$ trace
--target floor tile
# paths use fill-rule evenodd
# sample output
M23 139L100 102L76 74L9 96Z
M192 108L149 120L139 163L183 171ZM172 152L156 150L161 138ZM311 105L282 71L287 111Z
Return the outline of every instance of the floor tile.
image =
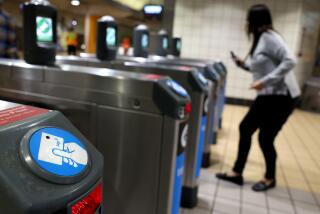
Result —
M214 173L213 172L213 171L206 169L201 169L200 180L200 182L204 182L215 183L217 182L217 180Z
M207 209L212 209L213 205L213 203L214 197L206 194L199 193L198 196L198 202L197 206L200 208Z
M210 214L210 210L208 210L196 207L197 208L189 209L184 209L183 214Z
M320 212L320 208L318 206L309 204L310 203L297 202L295 201L294 203L296 210L298 214L319 214Z
M290 189L290 190L293 200L307 203L312 204L317 204L317 202L313 194L313 193L302 191L303 190Z
M320 193L315 193L315 196L319 205L320 205Z
M217 211L213 211L212 214L225 214L225 213Z
M279 186L276 188L274 188L267 191L267 195L273 197L280 197L288 199L290 199L290 195L286 187L279 187Z
M264 207L258 206L252 204L244 203L243 205L242 203L241 213L246 214L268 214L268 210Z
M245 203L247 203L255 205L262 207L267 207L267 201L265 193L258 193L251 190L245 189L243 189L242 194L242 201Z
M208 183L200 183L199 188L199 193L211 196L213 197L215 193L217 186L216 184Z
M270 209L269 211L268 209L269 214L288 214L290 213L284 212L277 210ZM290 214L292 214L291 212Z
M294 209L294 207L291 201L290 200L278 197L269 197L268 195L267 200L268 198L268 204L270 209L272 209L288 213L290 213L290 214L295 212Z
M232 186L225 185L220 183L219 187L218 188L217 195L218 199L219 197L226 198L234 200L240 200L241 187L240 187L237 185L230 185Z
M227 214L239 214L240 212L240 202L235 201L233 200L221 198L216 198L214 204L214 211L221 212Z

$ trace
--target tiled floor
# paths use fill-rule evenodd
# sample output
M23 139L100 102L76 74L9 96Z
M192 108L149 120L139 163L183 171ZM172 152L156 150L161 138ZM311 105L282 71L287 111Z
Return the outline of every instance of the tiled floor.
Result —
M251 190L251 185L262 178L264 171L264 161L259 147L257 141L257 134L253 138L253 144L244 174L246 183L242 188L226 182L217 180L214 175L217 172L230 170L236 155L238 143L238 125L241 120L248 109L241 106L227 105L224 114L223 128L219 135L218 145L212 146L213 161L213 166L206 170L202 170L199 192L199 201L198 206L194 209L184 209L181 214L287 214L320 214L320 115L306 112L300 110L296 110L276 139L276 145L278 154L277 177L278 187L265 193L256 193Z

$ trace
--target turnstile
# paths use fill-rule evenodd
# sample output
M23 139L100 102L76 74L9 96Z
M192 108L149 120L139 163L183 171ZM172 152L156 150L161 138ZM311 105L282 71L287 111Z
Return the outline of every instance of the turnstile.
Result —
M222 83L220 75L213 66L202 63L191 63L191 65L200 71L209 81L211 90L209 90L208 99L205 99L206 107L208 117L208 121L202 123L202 132L206 132L206 134L201 136L201 141L204 141L204 151L202 159L202 167L206 168L210 166L211 154L211 149L210 145L216 143L217 136L217 132L219 128L219 124L222 113L222 109L224 100L223 90L224 86ZM148 64L145 66L153 66L154 62L158 63L158 60L154 60L142 58L134 57L121 57L117 60L111 61L101 61L92 57L61 56L57 56L56 59L58 64L66 64L87 66L96 67L112 67L113 64L119 64L131 61L134 62ZM182 66L175 65L179 63L171 62L169 59L167 63L162 56L159 64L167 65L161 68L163 69L170 70L178 70L182 68L184 63L181 63ZM164 74L168 75L172 74L172 72ZM136 72L139 72L137 68Z
M70 57L56 56L57 63L66 64L78 64L95 67L107 67L116 69L132 71L140 73L163 75L168 75L181 84L190 94L192 102L192 111L190 117L188 139L186 155L186 169L184 187L182 195L182 206L187 207L194 207L197 202L198 178L200 174L200 170L202 161L202 155L205 142L207 138L206 126L211 121L207 119L207 108L204 108L204 103L208 104L210 97L208 98L207 80L194 69L189 67L173 66L161 66L150 63L132 63L119 60L120 61L101 61L91 58L84 59L79 57Z
M178 60L177 62L173 60L167 59L163 57L153 57L153 59L138 58L128 57L119 57L118 61L133 61L139 63L156 63L160 65L164 65L172 67L194 67L200 72L208 79L212 86L209 91L208 96L210 99L206 99L206 104L208 115L207 127L206 132L204 151L202 159L202 167L206 168L210 166L211 154L211 150L210 145L216 143L217 138L217 134L221 121L223 111L224 99L224 93L225 85L222 80L221 75L210 63L196 62L189 62L179 61L179 58L174 58ZM91 59L89 65L96 64L96 60Z
M0 209L1 213L31 213L35 214L52 213L70 214L77 213L104 213L101 206L102 200L102 183L103 157L89 141L59 112L35 107L0 101L0 140L1 144L0 157Z
M208 111L207 110L206 103L208 106L208 84L206 79L197 71L190 68L161 66L153 64L145 64L125 62L112 62L109 66L115 69L119 69L142 73L149 73L161 75L167 75L169 76L178 82L187 90L191 97L191 103L192 103L189 126L187 146L186 149L186 166L183 190L182 192L181 205L184 207L192 207L196 206L200 172L202 161L202 155L206 137L207 115Z
M220 102L219 109L219 114L222 115L224 108L224 106L226 102L226 89L227 73L227 69L225 65L220 61L219 61L215 63L214 62L213 66L220 74L222 77L222 86L220 99L219 104ZM219 128L222 128L222 118L221 116L219 123Z
M188 118L189 97L182 87L167 77L138 74L107 69L90 68L78 66L61 66L51 67L30 65L21 61L11 60L0 60L0 95L3 99L12 100L58 110L64 113L84 135L89 136L97 148L104 156L104 206L105 213L121 213L126 214L130 213L153 214L171 213L179 202L179 194L182 176L185 141L183 137L186 133Z
M215 73L220 77L219 80L219 86L220 84L217 104L218 118L216 118L217 129L221 127L222 121L222 116L225 100L226 75L227 74L220 69L219 70L220 66L216 68L216 63L213 63L209 61L193 59L175 58L171 59L157 56L153 56L152 58L156 63L166 65L172 65L189 66L197 68L200 72L205 73ZM126 59L129 57L123 57ZM218 131L216 130L215 130L216 133Z
M204 82L208 81L208 92L204 100L204 104L200 129L200 135L199 139L201 151L203 151L202 158L198 157L198 161L197 175L200 176L200 166L206 168L210 166L211 152L210 145L215 143L217 135L218 124L218 120L215 119L220 117L218 117L218 104L217 102L219 98L219 77L217 73L212 69L200 70L196 69L202 73L207 80L203 80ZM114 68L118 68L129 69L118 65L120 64L131 67L138 67L132 71L139 72L144 72L143 69L148 68L152 68L153 71L157 70L157 72L164 73L174 78L171 73L186 70L192 70L192 67L185 66L171 65L158 65L153 63L148 60L146 62L144 59L132 58L131 57L131 61L139 62L140 60L145 61L146 64L123 62L119 60L115 61L109 65ZM91 66L97 64L92 61L88 61ZM103 65L108 66L107 61ZM164 69L168 71L160 71ZM104 63L100 62L101 66ZM115 67L116 63L118 66ZM179 81L179 79L176 80Z
M218 99L218 113L219 117L218 126L220 129L222 126L222 116L226 99L226 94L225 96L226 91L227 69L224 63L220 61L214 61L197 59L189 58L180 58L174 57L169 59L161 57L155 56L154 59L161 62L161 63L168 64L175 64L182 65L195 66L201 70L205 65L205 70L213 70L213 72L215 72L219 74L220 78L220 87Z

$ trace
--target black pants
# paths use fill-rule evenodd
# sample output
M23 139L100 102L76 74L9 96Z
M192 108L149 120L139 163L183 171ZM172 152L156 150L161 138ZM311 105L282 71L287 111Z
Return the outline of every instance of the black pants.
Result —
M70 45L68 45L67 49L68 47L68 55L76 55L76 46Z
M297 102L297 100L293 99L289 96L273 95L268 96L258 96L252 105L249 111L242 121L239 128L240 130L240 139L238 151L238 156L233 169L236 172L242 174L247 160L248 155L251 145L251 138L254 132L259 128L259 143L263 153L266 164L266 171L265 178L270 179L275 179L276 164L276 160L277 154L274 146L274 142L275 138L285 122L291 113L292 113Z

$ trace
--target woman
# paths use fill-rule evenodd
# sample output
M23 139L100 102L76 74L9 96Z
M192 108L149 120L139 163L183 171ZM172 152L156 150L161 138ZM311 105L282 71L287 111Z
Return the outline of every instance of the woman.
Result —
M237 159L232 171L225 173L218 173L217 178L235 183L240 185L244 184L242 175L251 145L251 138L254 132L259 128L259 143L263 153L266 164L266 173L263 179L257 183L253 185L252 189L256 191L264 191L276 186L276 158L277 154L275 150L274 143L275 138L292 111L300 94L300 90L292 70L296 63L293 55L289 50L283 39L273 28L271 13L267 6L261 4L252 6L249 10L247 18L248 23L247 28L248 35L253 38L252 46L246 61L240 59L232 52L231 54L234 61L238 66L253 74L254 81L250 88L257 91L258 95L251 106L249 111L242 121L239 128L240 132L240 139Z

